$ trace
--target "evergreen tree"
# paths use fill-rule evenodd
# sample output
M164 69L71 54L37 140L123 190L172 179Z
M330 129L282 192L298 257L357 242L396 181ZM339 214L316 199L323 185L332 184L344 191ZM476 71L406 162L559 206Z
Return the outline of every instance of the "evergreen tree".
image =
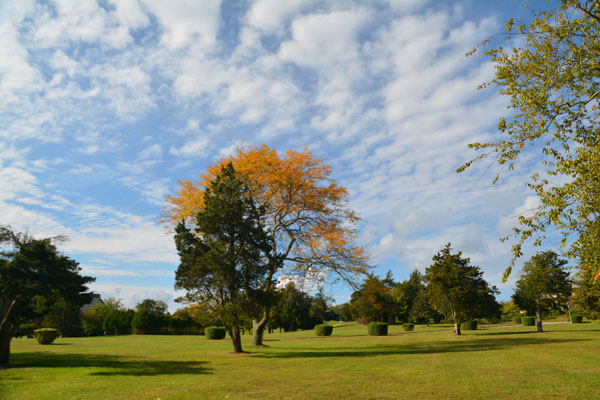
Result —
M231 163L223 167L215 179L209 183L203 194L203 206L196 216L194 233L182 221L176 228L175 240L181 263L176 272L176 288L187 291L187 300L206 302L219 316L232 339L234 352L243 352L239 328L245 316L256 315L266 295L261 289L268 270L265 260L265 254L271 250L266 235L261 226L260 213L255 204L247 185L237 177Z
M452 255L449 243L433 257L434 263L426 269L424 279L427 284L426 294L433 308L455 324L454 334L460 335L460 323L476 318L499 315L499 305L494 298L498 291L494 286L490 286L483 278L483 273L478 266L471 266L469 258L461 258L461 252Z
M537 254L524 264L522 273L516 284L516 288L513 298L514 302L521 308L530 313L536 312L537 320L537 328L538 332L542 332L542 313L548 311L566 309L568 300L572 293L572 287L569 278L569 273L562 268L567 262L559 258L557 254L552 251L546 251Z

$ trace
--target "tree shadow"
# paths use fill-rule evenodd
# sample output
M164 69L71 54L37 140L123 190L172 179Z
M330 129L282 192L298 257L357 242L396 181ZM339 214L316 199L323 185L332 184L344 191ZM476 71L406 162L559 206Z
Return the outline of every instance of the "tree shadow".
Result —
M155 360L138 357L124 357L112 355L63 354L58 354L46 352L32 352L28 353L16 353L11 355L11 368L27 368L31 367L54 368L107 368L103 371L91 372L90 375L101 376L113 376L117 375L138 376L172 375L185 374L210 374L211 370L205 367L206 361L165 361Z
M356 349L345 347L314 348L306 350L266 353L256 353L252 356L263 358L310 358L333 357L369 357L387 355L404 355L427 354L462 352L474 352L503 350L515 347L527 345L534 345L559 344L567 342L589 341L586 339L556 339L539 337L533 338L521 338L492 338L480 340L438 342L436 343L428 342L403 345L377 345L365 348Z
M533 330L529 331L494 331L482 333L478 334L478 336L494 336L513 335L534 334L539 333L541 333L536 331L538 330Z

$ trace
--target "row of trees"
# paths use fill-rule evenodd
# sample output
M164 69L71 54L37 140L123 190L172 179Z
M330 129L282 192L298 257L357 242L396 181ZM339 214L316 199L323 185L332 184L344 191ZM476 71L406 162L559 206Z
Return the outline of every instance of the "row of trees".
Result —
M449 244L433 257L433 263L422 276L416 269L406 281L395 283L389 271L384 279L369 274L360 288L353 293L350 302L334 308L345 319L366 323L371 321L428 323L443 320L455 323L455 333L460 335L460 323L475 318L486 318L490 320L499 320L502 314L507 318L520 314L537 315L537 331L543 331L542 320L548 314L556 311L565 313L572 308L577 312L592 318L600 317L600 286L595 282L592 270L580 270L573 280L564 266L568 263L552 251L538 253L525 263L515 289L511 302L500 305L494 297L498 290L484 281L480 269L469 264L469 259L461 257L461 253L452 254Z
M450 321L455 324L455 334L460 335L460 324L472 319L500 317L500 304L496 302L495 296L498 292L496 288L488 284L482 277L483 273L477 266L471 266L469 258L463 258L461 252L452 255L450 243L433 257L433 263L422 276L416 269L405 282L394 283L390 272L383 280L370 274L359 290L353 293L350 302L337 307L345 319L355 319L364 323L372 321L403 322L410 321L428 323L432 320L436 322L443 320Z

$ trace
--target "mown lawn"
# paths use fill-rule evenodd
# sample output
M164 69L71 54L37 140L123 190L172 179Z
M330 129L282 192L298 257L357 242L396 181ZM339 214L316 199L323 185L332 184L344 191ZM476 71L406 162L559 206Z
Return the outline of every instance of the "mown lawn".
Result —
M546 332L539 334L531 327L484 327L477 331L466 331L462 337L453 337L448 326L416 327L415 332L404 332L400 326L391 326L388 337L366 337L366 328L358 326L336 327L332 337L318 338L310 331L266 335L269 348L251 348L249 335L244 337L247 354L231 354L231 341L209 341L201 336L129 336L86 338L59 338L53 345L42 346L32 339L15 339L12 343L12 368L0 371L0 399L278 399L384 399L419 398L488 399L501 398L520 399L594 399L600 397L600 323L545 325Z

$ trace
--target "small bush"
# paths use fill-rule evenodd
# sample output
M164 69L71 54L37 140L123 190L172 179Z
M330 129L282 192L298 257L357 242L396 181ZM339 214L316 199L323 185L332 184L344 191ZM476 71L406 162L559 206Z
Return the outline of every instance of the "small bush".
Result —
M582 323L583 319L583 316L579 315L573 315L571 319L571 322L574 323Z
M34 331L34 334L39 344L47 345L51 344L54 340L60 336L59 330L52 328L42 328Z
M212 340L217 340L224 339L226 335L226 333L225 329L221 327L211 326L212 327L207 327L205 330L205 335L207 339Z
M521 324L524 326L534 326L536 323L536 317L530 316L526 316L521 318Z
M402 325L402 326L405 331L413 331L414 329L414 324L412 323L406 323Z
M521 318L523 317L519 316L513 316L512 319L513 323L517 324L521 324Z
M470 320L472 321L468 321L461 323L461 330L477 330L478 321L476 320Z
M333 331L333 327L332 325L322 324L318 324L320 325L316 325L314 329L317 336L331 336L331 335Z
M368 335L373 336L386 336L388 332L388 324L379 322L372 322L367 325L367 327Z

